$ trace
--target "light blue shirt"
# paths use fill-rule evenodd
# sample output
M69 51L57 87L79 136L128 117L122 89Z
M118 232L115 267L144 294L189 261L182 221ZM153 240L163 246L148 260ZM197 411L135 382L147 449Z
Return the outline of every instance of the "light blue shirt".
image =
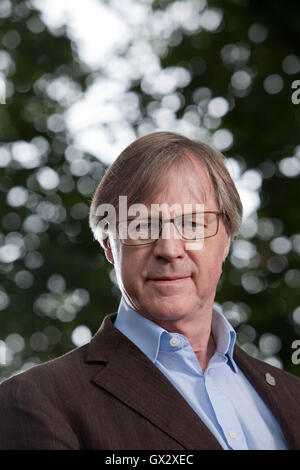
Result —
M211 358L204 373L202 371L196 356L188 340L181 334L168 332L157 324L142 316L132 309L122 296L119 307L115 325L121 332L139 348L168 379L181 394L217 439L222 447L227 450L288 450L287 444L278 422L237 365L233 358L233 350L236 338L236 333L230 324L220 311L215 307L213 311L211 331L216 345L215 353Z

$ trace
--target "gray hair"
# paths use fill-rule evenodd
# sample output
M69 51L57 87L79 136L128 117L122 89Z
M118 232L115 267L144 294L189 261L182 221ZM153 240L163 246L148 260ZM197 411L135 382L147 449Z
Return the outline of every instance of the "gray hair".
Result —
M119 195L127 196L129 205L149 200L161 192L162 181L172 167L193 162L195 158L200 161L206 170L212 184L219 209L225 215L223 219L226 230L232 237L238 234L242 220L243 208L237 189L226 167L224 155L204 142L197 142L179 134L171 132L155 132L139 138L122 151L120 155L106 171L93 196L90 211L89 221L91 229L96 239L103 245L104 234L98 228L99 222L106 217L97 215L97 208L104 204L111 204L117 211L119 204Z

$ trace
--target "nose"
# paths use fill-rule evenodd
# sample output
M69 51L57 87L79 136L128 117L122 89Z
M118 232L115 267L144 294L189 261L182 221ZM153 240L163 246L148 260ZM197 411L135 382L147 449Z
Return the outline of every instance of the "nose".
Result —
M185 252L184 244L184 240L180 239L179 235L173 223L174 222L165 222L162 228L162 232L160 237L154 244L154 250L153 252L155 256L169 260L184 256Z

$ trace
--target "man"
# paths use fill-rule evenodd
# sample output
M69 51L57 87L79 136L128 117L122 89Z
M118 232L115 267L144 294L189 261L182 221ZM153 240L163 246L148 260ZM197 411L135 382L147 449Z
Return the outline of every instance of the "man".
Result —
M0 387L0 449L153 449L157 450L188 449L300 449L300 383L299 379L266 363L250 357L235 344L235 331L214 304L216 289L232 239L238 232L242 216L242 206L221 154L208 146L169 132L158 132L140 138L123 151L104 176L93 197L90 215L90 224L96 239L101 243L107 258L114 266L122 297L117 314L109 314L90 343L45 364L37 366L2 383Z

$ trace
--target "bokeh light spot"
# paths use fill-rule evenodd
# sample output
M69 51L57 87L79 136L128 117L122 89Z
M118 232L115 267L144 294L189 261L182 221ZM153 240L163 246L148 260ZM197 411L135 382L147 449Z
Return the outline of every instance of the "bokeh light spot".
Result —
M82 346L87 343L89 342L92 337L92 334L90 330L87 326L83 325L78 325L73 331L71 336L73 344L76 346Z

